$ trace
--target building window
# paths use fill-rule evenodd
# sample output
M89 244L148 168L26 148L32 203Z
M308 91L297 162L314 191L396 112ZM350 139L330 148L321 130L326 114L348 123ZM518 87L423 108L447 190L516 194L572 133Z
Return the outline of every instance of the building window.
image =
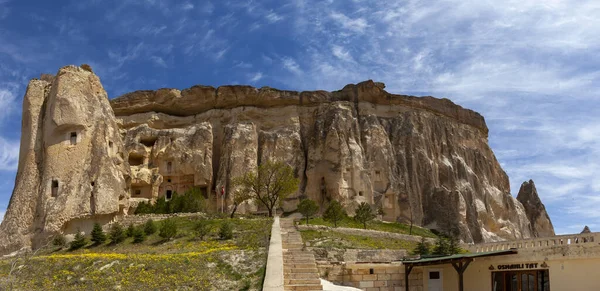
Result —
M372 268L369 269L369 274L374 274L374 269Z
M51 185L51 195L52 197L56 197L58 196L59 184L58 180L52 180Z
M363 196L363 191L359 191L359 196Z
M77 133L75 132L71 132L70 135L70 144L72 145L76 145L77 143Z
M170 183L171 183L172 180L171 179L167 179L167 182Z
M167 171L169 174L172 170L172 162L168 161L170 162L167 162Z
M170 200L172 197L172 190L166 190L166 200Z
M138 196L141 195L141 190L140 189L136 189L134 192L134 195Z

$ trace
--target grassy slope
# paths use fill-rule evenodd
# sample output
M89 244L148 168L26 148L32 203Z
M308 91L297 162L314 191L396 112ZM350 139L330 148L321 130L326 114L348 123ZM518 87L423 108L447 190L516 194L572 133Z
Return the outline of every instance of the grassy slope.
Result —
M305 243L311 246L328 248L365 249L402 249L413 250L416 246L417 242L388 238L377 238L366 236L345 234L329 230L301 230L301 234ZM410 226L400 223L390 222L372 221L367 224L367 229L396 233L406 234L410 234ZM413 226L412 235L436 238L437 236L428 229ZM350 218L348 218L338 223L338 227L354 228L363 229L363 225ZM320 218L312 218L308 220L310 225L321 225L333 227L333 224ZM301 220L300 224L306 225L306 220Z
M214 227L210 236L201 241L195 238L192 229L195 218L175 218L180 232L174 240L164 242L157 234L148 237L143 243L133 245L131 237L121 244L113 245L89 246L81 250L73 251L50 249L32 258L20 268L13 279L15 290L208 290L260 290L267 256L266 250L272 221L268 219L239 219L231 220L234 228L234 238L230 240L218 240L218 226L225 220L210 220ZM0 277L5 280L10 268L10 259L0 260ZM0 290L7 287L3 286L0 278Z
M426 228L422 228L417 226L413 226L412 233L410 231L410 225L394 222L372 221L367 223L367 229L374 230L396 233L405 234L411 234L417 236L421 236L434 238L438 237L432 232ZM338 227L355 228L363 229L362 223L357 222L351 218L347 218L338 223ZM309 219L309 225L322 225L332 227L334 226L333 223L326 221L321 218L313 218ZM304 219L300 221L300 224L305 225L307 221Z

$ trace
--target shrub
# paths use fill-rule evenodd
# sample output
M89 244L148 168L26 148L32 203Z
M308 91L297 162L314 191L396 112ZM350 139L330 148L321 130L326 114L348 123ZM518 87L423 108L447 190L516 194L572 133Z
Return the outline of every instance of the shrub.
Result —
M201 240L203 240L205 236L209 234L211 232L212 228L212 227L207 220L201 220L197 221L194 225L194 230L195 236Z
M99 245L104 243L107 239L107 237L99 223L94 223L93 229L91 233L91 240L95 245Z
M126 231L126 237L128 237L128 238L133 236L135 228L134 228L133 224L129 224L129 225Z
M144 225L144 233L147 235L151 235L155 233L157 229L156 225L152 219L148 219Z
M133 243L139 243L143 242L146 238L146 234L142 228L141 225L140 227L136 227L133 232L133 239L134 237Z
M85 70L89 72L93 72L93 71L90 65L86 64L82 64L80 67Z
M79 227L73 241L71 242L70 246L70 250L76 250L81 248L87 245L87 241L84 235L80 230Z
M449 242L445 237L439 236L436 241L434 252L433 254L438 255L450 255L451 253Z
M170 219L165 219L167 220L163 220L160 227L159 236L165 239L171 239L177 235L177 225L174 220Z
M372 209L370 205L365 202L362 202L357 209L354 218L357 221L363 224L364 229L366 229L366 223L374 219L376 216Z
M119 223L115 223L110 227L109 237L111 241L111 243L117 244L125 240L126 236L121 225Z
M337 227L337 223L346 217L347 215L341 204L337 201L333 199L325 211L323 218L327 221L334 223L334 227Z
M319 208L316 202L312 200L308 199L303 199L298 205L298 210L306 219L306 223L308 226L310 216L316 214Z
M144 202L140 202L137 206L135 210L135 214L149 214L154 212L153 207L150 203Z
M52 244L55 246L63 248L66 244L66 239L64 235L59 233L60 234L55 235L53 239Z
M428 242L426 241L425 237L421 237L421 240L417 245L413 251L413 254L418 255L424 256L425 255L429 255L430 253L430 246Z
M225 222L221 223L219 231L219 238L223 240L232 239L233 237L233 230L230 222L228 221L223 221Z

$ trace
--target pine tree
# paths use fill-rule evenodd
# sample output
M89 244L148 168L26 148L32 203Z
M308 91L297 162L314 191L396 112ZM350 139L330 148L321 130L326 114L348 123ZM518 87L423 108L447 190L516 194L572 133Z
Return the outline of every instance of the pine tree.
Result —
M111 243L116 244L120 243L126 239L126 236L121 225L118 223L114 223L111 227L109 234L109 237L111 241Z
M233 230L231 225L230 222L226 221L224 221L221 225L219 231L219 235L220 239L225 240L233 238Z
M135 231L133 224L129 224L129 225L126 231L126 237L132 237L134 233L134 229Z
M143 242L146 238L146 234L140 225L139 227L135 227L135 228L133 232L133 243L139 243Z
M346 212L338 201L334 200L329 205L325 211L323 218L327 221L329 221L333 223L336 228L338 223L339 222L347 216Z
M363 224L364 229L366 229L366 223L374 219L376 216L372 209L370 205L365 202L362 202L357 209L354 218L357 221Z
M107 239L107 237L102 228L100 224L96 222L97 223L94 223L93 229L91 233L91 240L94 244L95 245L100 245L104 243Z
M84 235L80 230L79 227L73 241L71 242L70 246L70 250L76 250L81 248L87 245L87 241Z
M144 225L144 233L149 236L155 233L157 229L156 225L152 219L148 219Z
M174 238L177 234L177 224L171 219L167 219L162 221L159 232L159 236L163 238L168 240Z
M422 256L429 255L430 253L430 246L428 242L426 241L425 237L421 237L421 240L417 245L413 251L413 254L417 254Z
M434 254L437 255L450 255L451 253L449 244L448 240L444 237L443 236L439 236L436 241L436 244L434 250Z
M309 218L315 214L316 214L319 209L319 208L316 202L312 200L308 199L304 199L298 204L297 208L300 213L306 218L306 223L308 226L309 222Z

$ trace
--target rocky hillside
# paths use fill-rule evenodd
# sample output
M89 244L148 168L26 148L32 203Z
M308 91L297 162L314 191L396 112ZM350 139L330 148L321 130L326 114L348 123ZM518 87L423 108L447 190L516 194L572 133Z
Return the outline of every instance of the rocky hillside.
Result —
M266 87L260 89L247 86L195 86L184 90L172 89L133 92L109 101L97 76L81 68L70 66L61 69L57 75L31 81L24 100L23 133L17 183L0 232L11 238L0 243L0 251L30 244L31 236L61 231L69 232L76 226L86 228L88 219L99 217L109 220L114 216L129 211L137 202L181 192L191 187L200 187L211 200L223 186L227 205L231 204L235 190L230 185L233 178L253 169L267 159L284 161L293 167L301 182L298 192L283 203L283 211L293 211L300 198L308 197L317 201L324 207L332 200L340 200L351 213L358 203L367 202L384 210L384 220L407 222L459 235L466 243L530 237L540 233L530 221L523 205L511 196L508 179L487 143L488 131L483 117L446 99L397 95L386 92L384 84L371 81L348 85L338 91L284 91ZM241 206L240 212L262 211L257 205L251 203Z

